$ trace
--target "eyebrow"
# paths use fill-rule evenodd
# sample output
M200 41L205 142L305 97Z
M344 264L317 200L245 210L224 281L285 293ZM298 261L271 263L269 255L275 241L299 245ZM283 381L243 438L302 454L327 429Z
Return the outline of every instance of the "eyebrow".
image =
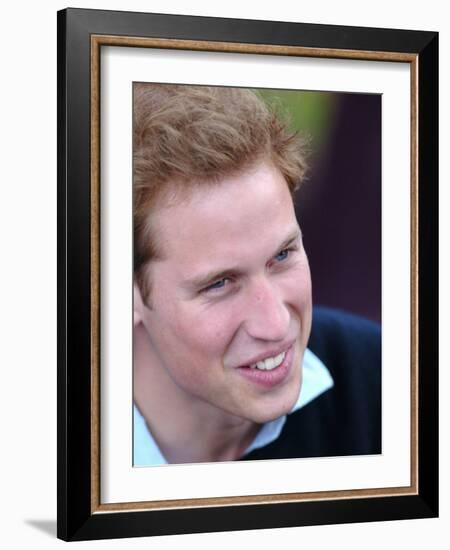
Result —
M233 276L239 276L243 274L242 269L230 267L229 268L214 270L188 280L183 283L183 286L189 289L200 289L208 286L216 281ZM275 255L280 251L283 250L291 245L300 238L302 234L300 229L298 226L281 244L276 250Z
M276 250L280 251L290 246L302 236L302 233L299 227L297 227Z

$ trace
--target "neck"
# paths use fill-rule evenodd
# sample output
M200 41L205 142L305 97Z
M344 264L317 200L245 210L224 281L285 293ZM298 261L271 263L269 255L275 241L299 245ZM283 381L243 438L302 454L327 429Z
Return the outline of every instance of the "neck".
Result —
M188 395L177 386L164 368L158 368L159 363L153 353L145 331L142 327L136 327L134 333L134 399L164 457L170 463L189 463L234 460L241 457L258 432L260 425L224 412L206 402Z

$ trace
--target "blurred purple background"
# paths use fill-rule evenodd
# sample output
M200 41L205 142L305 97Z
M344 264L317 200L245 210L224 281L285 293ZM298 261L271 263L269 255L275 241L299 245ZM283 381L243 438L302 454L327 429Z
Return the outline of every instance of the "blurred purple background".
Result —
M315 305L324 305L341 308L381 322L381 95L339 93L332 96L335 101L333 119L329 126L327 138L313 158L311 176L299 193L296 206L311 267L313 286L313 298Z

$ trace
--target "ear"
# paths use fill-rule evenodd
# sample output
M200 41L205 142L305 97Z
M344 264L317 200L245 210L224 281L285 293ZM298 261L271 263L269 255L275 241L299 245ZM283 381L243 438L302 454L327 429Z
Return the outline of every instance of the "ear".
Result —
M134 327L137 327L142 321L143 317L144 307L145 307L141 292L137 284L134 283L133 287L134 294L133 305L134 323Z

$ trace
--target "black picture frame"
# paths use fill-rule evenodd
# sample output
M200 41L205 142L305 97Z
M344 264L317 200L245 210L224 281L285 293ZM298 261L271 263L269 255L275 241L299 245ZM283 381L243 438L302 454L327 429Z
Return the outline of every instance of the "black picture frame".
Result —
M438 515L438 180L438 33L432 32L353 27L78 9L58 11L58 509L57 536L64 540L80 540L251 529L434 517ZM96 54L103 45L115 40L124 45L139 45L139 39L163 40L166 47L213 51L218 43L258 53L270 49L274 54L287 55L286 48L300 48L302 55L387 60L411 63L413 77L411 85L415 108L412 114L412 173L416 178L412 251L417 279L413 301L412 325L417 334L417 366L413 404L417 474L413 490L389 494L357 495L284 502L268 501L211 503L202 505L163 506L138 509L125 505L111 512L99 503L98 414L97 401L100 381L91 366L98 361L99 302L96 298L99 284L98 221L100 214L94 182L98 180L98 145L95 130L98 119L95 73Z

